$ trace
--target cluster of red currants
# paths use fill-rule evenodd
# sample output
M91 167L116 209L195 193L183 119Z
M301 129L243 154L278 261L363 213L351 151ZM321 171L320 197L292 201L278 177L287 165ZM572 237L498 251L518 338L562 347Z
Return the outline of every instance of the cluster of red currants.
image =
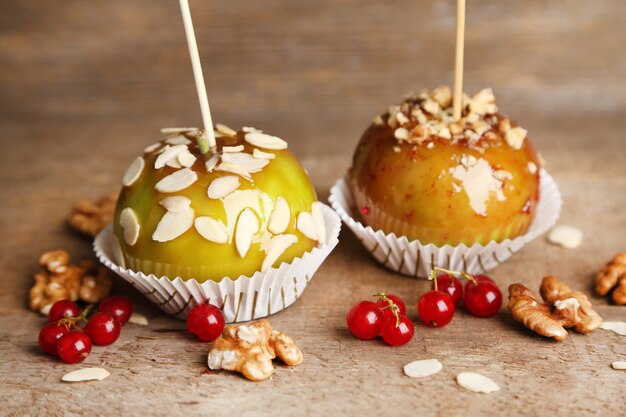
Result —
M502 294L494 281L485 275L471 275L464 272L449 271L441 268L435 268L431 276L433 283L430 290L421 296L417 304L419 316L425 324L434 327L441 327L447 325L452 319L456 309L463 299L466 308L473 315L479 317L489 317L495 315L499 310L502 304ZM455 275L459 275L468 280L464 287ZM446 272L446 274L437 276L438 271Z
M201 304L193 308L188 315L186 321L188 330L200 340L204 342L212 342L220 336L224 328L225 322L224 316L221 310L215 306L207 303L205 304Z
M374 339L380 335L386 343L392 346L398 346L403 345L410 341L414 334L414 327L413 323L406 315L406 307L404 302L397 296L382 292L377 294L378 302L366 301L361 301L354 304L348 313L346 318L348 327L352 334L358 338L364 340Z
M126 298L118 296L111 296L101 302L96 313L90 316L93 305L88 306L82 312L75 302L68 300L62 300L55 303L51 308L48 315L49 323L40 331L38 341L41 348L48 354L58 356L63 362L72 364L82 362L91 352L92 344L103 346L111 344L117 340L121 332L121 328L129 319L132 313L132 306ZM88 322L81 330L78 326L79 323L84 321Z

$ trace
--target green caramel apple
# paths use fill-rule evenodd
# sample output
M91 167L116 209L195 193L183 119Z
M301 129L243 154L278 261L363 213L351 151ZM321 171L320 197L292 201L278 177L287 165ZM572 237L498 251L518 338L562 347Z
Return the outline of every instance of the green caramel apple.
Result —
M432 243L437 246L497 242L524 234L532 224L539 198L539 160L524 130L499 113L491 89L483 90L471 98L465 95L462 118L456 122L452 117L452 105L449 88L444 86L408 99L399 106L392 106L387 113L376 118L363 135L355 152L349 176L352 193L363 222L374 229L419 241L423 244Z
M136 158L126 172L115 215L114 229L126 267L136 271L173 278L219 281L225 277L235 279L242 275L249 276L301 256L325 240L325 229L320 204L307 174L282 139L248 128L236 131L219 124L216 133L217 148L215 153L202 153L196 138L202 133L195 129L163 130L170 136L148 147L142 156Z

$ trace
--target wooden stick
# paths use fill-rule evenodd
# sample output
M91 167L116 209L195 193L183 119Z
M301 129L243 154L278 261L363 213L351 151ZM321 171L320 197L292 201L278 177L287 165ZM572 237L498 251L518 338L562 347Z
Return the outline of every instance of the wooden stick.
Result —
M211 114L203 76L202 68L193 26L188 0L180 0L180 5L190 54L193 71L200 105L206 137L208 140L208 149L199 142L202 152L205 153L210 149L214 153L216 146L216 142Z
M457 0L457 19L456 42L455 67L454 93L453 98L453 116L454 120L460 120L462 112L463 88L463 72L464 50L465 15L465 0Z

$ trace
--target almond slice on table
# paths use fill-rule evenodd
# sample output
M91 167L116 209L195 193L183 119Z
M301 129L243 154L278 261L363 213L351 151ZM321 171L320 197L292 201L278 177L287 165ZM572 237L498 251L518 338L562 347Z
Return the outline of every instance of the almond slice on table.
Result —
M267 253L262 263L261 272L264 272L270 268L280 257L287 249L298 241L297 236L292 234L284 234L275 236L271 239L263 244L263 250Z
M239 165L229 162L224 161L214 169L214 170L225 172L229 172L238 175L243 178L251 182L252 182L252 178L250 173L244 168Z
M256 148L254 148L252 156L253 155L255 158L266 159L270 160L275 158L277 156L276 155L272 153L264 152Z
M230 175L227 176L219 177L213 180L209 186L207 192L209 198L214 199L219 199L227 196L236 190L240 186L240 182L239 177Z
M199 130L199 128L195 127L171 127L167 128L163 128L160 130L162 134L169 135L167 134L186 133L191 132L195 132Z
M128 321L130 323L136 324L139 325L148 325L148 321L147 317L139 313L137 313L133 312L130 317Z
M583 237L583 232L575 227L566 225L558 225L551 229L547 237L548 242L554 244L559 245L565 248L576 248L581 245Z
M311 214L307 212L303 211L298 214L297 219L297 229L308 238L312 240L318 240L319 238L316 227L315 222Z
M216 243L223 244L228 242L229 236L227 227L220 221L210 217L202 216L196 218L194 222L195 228L202 237L209 241Z
M226 136L230 136L231 137L236 136L237 132L233 129L226 125L217 123L216 126L216 131Z
M268 223L268 229L271 233L276 234L280 234L284 232L287 228L291 220L291 214L289 206L286 200L282 197L278 196L275 203L274 207L270 215Z
M286 141L278 137L262 133L258 131L253 131L245 134L245 140L252 145L255 146L266 149L278 150L287 149L288 145Z
M148 146L144 149L144 153L150 153L156 150L162 146L162 142L158 142Z
M326 243L326 228L323 214L322 209L322 204L319 202L313 202L311 208L311 213L315 226L318 238L318 242L322 243Z
M214 154L212 157L205 162L205 167L207 171L208 172L214 171L213 170L219 161L219 156L218 154Z
M226 162L232 163L240 166L250 173L260 172L268 163L269 165L269 160L257 158L250 154L241 152L237 152L235 153L226 153L222 155L222 160Z
M84 368L73 371L66 374L61 377L62 381L67 382L77 382L98 380L102 380L111 375L106 369L93 367L95 368Z
M405 375L414 378L422 378L430 376L437 373L442 369L443 365L439 360L435 359L427 359L425 360L419 360L408 363L403 368Z
M463 388L470 391L480 393L489 393L500 390L500 388L494 381L487 377L481 374L473 372L462 372L458 374L456 379L458 384Z
M240 214L237 222L235 236L235 244L240 257L245 257L251 245L253 235L257 233L259 229L259 224L257 216L252 209L246 207Z
M169 144L170 145L187 145L192 143L193 142L186 137L182 135L177 135L175 136L171 136L165 139L165 143Z
M168 193L180 191L188 187L197 181L198 177L196 172L188 168L183 168L161 179L155 186L156 190L163 193Z
M599 327L599 328L612 331L620 335L625 336L626 336L626 322L612 321L604 321Z
M195 163L196 159L196 157L187 149L185 149L178 154L178 158L177 159L180 164L184 167L190 167Z
M611 365L613 369L618 370L626 370L626 361L613 361Z
M136 182L136 181L141 175L145 166L145 160L141 157L137 157L131 164L126 171L123 177L122 182L123 186L130 186Z
M235 146L225 146L222 148L222 152L225 153L235 153L240 152L244 150L244 146L242 145L239 145Z
M187 231L194 224L195 212L191 207L180 212L169 211L162 217L155 230L152 236L152 239L159 242L167 242L175 239Z
M177 160L178 154L184 150L187 149L187 145L176 145L174 146L169 146L156 158L154 168L157 169L163 168L165 166L171 161Z
M121 211L120 216L120 225L122 229L125 242L130 246L134 246L138 239L140 231L140 226L138 218L136 214L132 208L126 207Z
M186 210L190 208L191 199L183 196L170 196L172 197L167 197L159 201L159 204L169 211L174 212L181 212Z

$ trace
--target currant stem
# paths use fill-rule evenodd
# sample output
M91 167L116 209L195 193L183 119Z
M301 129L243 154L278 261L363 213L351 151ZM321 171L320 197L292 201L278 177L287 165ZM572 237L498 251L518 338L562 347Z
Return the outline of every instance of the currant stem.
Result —
M389 304L381 309L381 310L390 309L394 315L396 319L396 323L395 327L398 328L400 324L400 319L398 311L398 307L396 305L392 300L387 297L387 291L383 291L379 293L374 295L376 297L388 303Z
M474 276L464 271L454 271L443 268L438 267L434 267L431 271L430 275L429 280L434 280L435 284L435 290L437 290L437 282L436 278L438 272L441 272L456 276L462 277L470 281L475 284L478 284Z

